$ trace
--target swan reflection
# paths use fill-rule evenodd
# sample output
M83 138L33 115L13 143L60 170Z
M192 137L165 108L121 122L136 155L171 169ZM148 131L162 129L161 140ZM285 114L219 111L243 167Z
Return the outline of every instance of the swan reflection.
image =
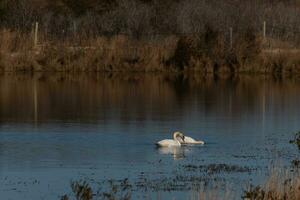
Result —
M165 154L163 155L169 154L167 155L172 155L174 160L176 160L185 158L186 154L192 151L191 150L191 149L187 147L181 147L174 146L170 147L158 147L158 152L161 154Z

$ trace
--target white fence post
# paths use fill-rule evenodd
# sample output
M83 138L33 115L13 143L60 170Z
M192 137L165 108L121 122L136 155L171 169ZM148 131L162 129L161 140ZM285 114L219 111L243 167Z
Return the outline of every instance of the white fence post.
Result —
M233 46L233 30L231 26L230 28L230 46L231 50Z
M73 31L74 37L76 35L77 31L77 25L76 21L73 21Z
M266 21L264 21L263 24L263 37L265 40L266 36Z
M34 39L34 47L37 47L38 43L38 32L39 24L37 21L35 24Z

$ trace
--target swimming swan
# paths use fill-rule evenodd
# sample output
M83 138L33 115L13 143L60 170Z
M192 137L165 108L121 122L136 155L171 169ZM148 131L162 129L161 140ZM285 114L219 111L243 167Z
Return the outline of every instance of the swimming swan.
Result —
M156 144L161 147L168 147L181 146L181 142L179 141L185 140L185 136L182 133L178 132L174 132L173 135L173 139L165 139L158 142Z
M198 140L196 140L190 137L186 136L184 136L184 140L179 142L181 142L181 144L199 144L204 145L204 141Z
M199 144L204 145L204 141L198 140L198 141L190 137L184 135L184 139L182 141L181 137L179 141L181 144ZM182 132L181 134L183 135Z

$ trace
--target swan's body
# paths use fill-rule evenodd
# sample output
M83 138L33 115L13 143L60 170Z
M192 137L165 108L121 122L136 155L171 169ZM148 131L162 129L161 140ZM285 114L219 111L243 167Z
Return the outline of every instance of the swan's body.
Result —
M173 139L165 139L158 142L156 144L161 147L176 147L181 146L181 142L179 141L184 140L184 136L183 134L179 132L175 132L173 135Z
M162 140L158 142L157 143L158 146L164 147L177 146L181 146L181 143L177 140L169 139L165 139L163 140Z

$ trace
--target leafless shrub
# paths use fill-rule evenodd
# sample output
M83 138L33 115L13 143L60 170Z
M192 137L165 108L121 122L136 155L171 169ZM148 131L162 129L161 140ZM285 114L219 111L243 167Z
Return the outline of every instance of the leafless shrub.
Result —
M40 24L40 30L50 39L58 39L65 40L75 36L78 38L86 38L104 36L110 37L114 35L125 34L134 38L149 38L173 35L197 33L203 33L205 30L205 25L209 23L212 28L225 35L228 33L230 26L234 31L234 35L238 35L251 27L256 35L262 35L263 21L267 22L266 37L287 41L296 45L300 45L300 39L299 35L300 31L300 4L294 1L277 1L273 0L265 1L249 1L213 0L209 1L203 0L167 0L163 1L149 0L115 0L111 1L103 0L90 0L86 1L80 0L57 0L53 1L47 0L2 0L0 7L0 26L14 30L29 32L32 30L32 24L37 20Z

